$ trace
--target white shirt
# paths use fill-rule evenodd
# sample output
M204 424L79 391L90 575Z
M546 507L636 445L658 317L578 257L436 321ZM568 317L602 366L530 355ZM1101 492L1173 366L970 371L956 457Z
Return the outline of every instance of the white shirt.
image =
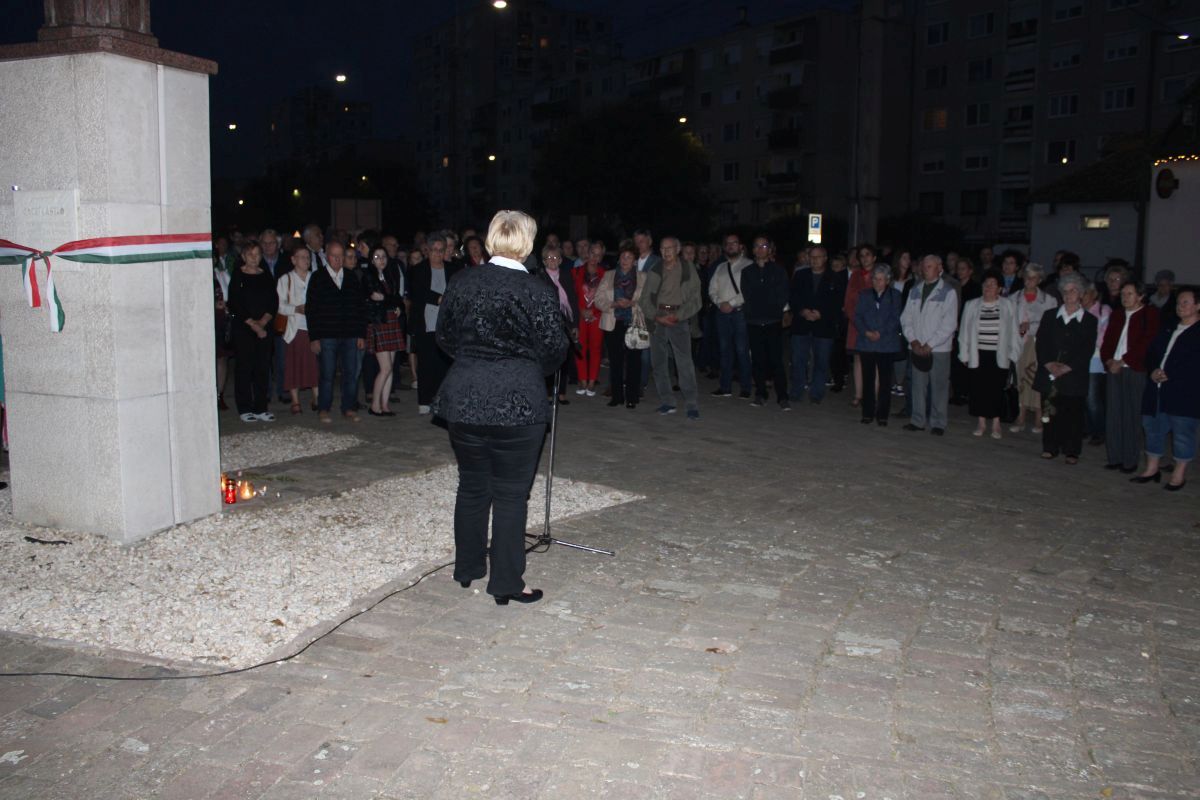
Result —
M637 270L640 272L644 271L645 265L649 258L649 254L639 257L637 261Z
M1057 318L1069 324L1071 322L1081 322L1083 317L1084 311L1082 305L1073 313L1067 314L1065 306L1060 306L1057 314Z
M523 272L529 272L523 264L516 260L501 256L494 255L490 257L490 262L506 268Z
M1123 328L1113 356L1113 360L1122 360L1128 349L1128 333L1133 315L1142 309L1140 307L1132 312L1127 312L1125 319Z
M344 269L335 271L330 267L326 265L325 269L339 290L342 288L342 285L344 273Z

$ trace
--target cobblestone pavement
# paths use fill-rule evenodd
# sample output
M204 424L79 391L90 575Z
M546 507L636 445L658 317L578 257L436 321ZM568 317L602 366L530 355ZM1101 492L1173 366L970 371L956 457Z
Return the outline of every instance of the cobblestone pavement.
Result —
M442 572L346 626L292 663L240 676L203 681L117 683L47 678L0 681L0 798L593 798L1010 798L1200 798L1200 504L1192 487L1173 495L1100 469L1103 454L1090 447L1078 467L1040 460L1032 434L976 440L960 410L944 438L860 425L844 394L791 412L706 396L700 422L654 415L651 401L632 411L573 396L561 415L559 474L641 492L648 500L560 524L557 536L618 550L613 559L559 548L531 557L528 580L548 594L539 605L499 607ZM404 404L401 417L332 425L373 441L350 451L262 470L292 478L280 502L451 460L444 434ZM145 675L160 669L130 657L2 635L0 661L4 669L86 670ZM309 413L277 424L317 426ZM227 412L225 428L244 428Z

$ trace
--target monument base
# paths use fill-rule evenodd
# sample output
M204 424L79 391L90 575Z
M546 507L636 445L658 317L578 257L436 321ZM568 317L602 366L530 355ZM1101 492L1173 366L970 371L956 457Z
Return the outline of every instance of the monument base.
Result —
M29 309L18 267L0 268L0 332L3 336L14 516L23 522L102 534L124 543L220 510L212 277L208 259L134 264L81 264L53 259L54 280L67 318L63 332L51 333L46 308ZM6 182L0 195L0 237L44 252L74 239L210 231L208 70L195 71L106 51L0 60L0 96L5 97L5 113L0 116L0 173ZM37 273L44 286L45 266L38 261Z

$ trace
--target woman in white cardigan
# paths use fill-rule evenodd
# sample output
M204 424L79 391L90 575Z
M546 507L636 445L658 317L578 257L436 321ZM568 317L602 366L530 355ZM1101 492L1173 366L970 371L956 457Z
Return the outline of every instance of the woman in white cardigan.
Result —
M968 367L969 413L979 420L973 436L982 437L990 420L992 439L1000 439L1003 396L1015 345L1018 340L1014 306L1001 296L1001 275L989 269L984 275L982 283L982 296L968 301L964 308L958 334L959 348L958 359Z
M611 399L607 405L613 407L623 404L630 409L634 409L639 401L641 354L625 347L625 334L634 319L647 274L636 270L637 253L630 242L622 242L619 251L619 265L617 269L606 271L595 294L595 306L602 311L599 326L603 334L609 358Z
M306 247L299 247L291 255L293 270L281 276L277 282L278 314L287 316L287 323L281 338L285 349L283 388L290 392L292 414L301 414L299 389L310 388L312 392L312 410L317 410L319 375L316 356L311 352L305 313L305 303L310 274L311 255Z
M1023 432L1027 413L1033 416L1033 433L1041 433L1041 395L1032 387L1037 368L1035 345L1036 336L1044 311L1058 307L1058 301L1052 296L1041 290L1039 286L1045 277L1045 270L1040 264L1029 262L1022 272L1024 286L1021 291L1011 293L1006 299L1012 304L1016 325L1013 353L1017 364L1017 374L1020 396L1020 411L1009 431L1016 433Z

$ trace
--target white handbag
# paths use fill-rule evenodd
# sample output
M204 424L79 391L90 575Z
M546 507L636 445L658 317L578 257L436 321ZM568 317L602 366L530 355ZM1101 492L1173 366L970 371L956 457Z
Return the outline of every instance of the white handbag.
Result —
M625 333L625 346L631 350L643 350L650 348L650 335L646 325L643 313L639 306L634 305L632 309L632 320Z

